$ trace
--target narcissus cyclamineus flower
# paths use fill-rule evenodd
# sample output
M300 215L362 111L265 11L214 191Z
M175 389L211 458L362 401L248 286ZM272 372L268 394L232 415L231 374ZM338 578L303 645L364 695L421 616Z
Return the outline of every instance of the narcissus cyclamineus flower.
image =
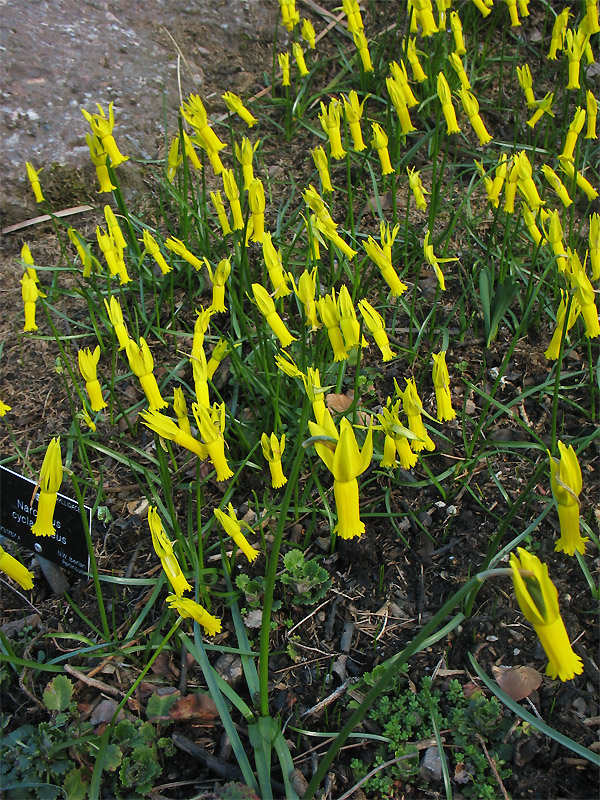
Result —
M405 94L400 85L393 77L386 77L386 84L388 93L396 111L401 127L401 131L404 136L409 133L417 130L413 124L411 119Z
M566 7L556 18L552 29L550 49L547 58L551 60L556 60L558 50L563 49L564 40L570 14L570 8Z
M36 203L42 202L45 200L39 179L39 174L43 168L36 171L34 167L30 162L26 162L26 169L28 178L35 196Z
M231 229L222 198L219 190L210 192L211 199L217 213L218 220L224 235L227 235L231 233Z
M9 406L0 400L0 417L4 417L8 411L10 411L12 407Z
M552 92L546 94L542 100L536 102L536 110L530 119L525 123L533 129L542 116L546 113L552 117L556 116L552 110L552 106L554 99L554 93Z
M596 130L598 110L598 104L596 99L591 90L587 90L586 96L587 125L585 139L597 139L598 137Z
M234 150L236 158L241 165L244 181L244 188L247 192L254 178L253 165L253 156L260 142L258 139L253 146L248 137L242 137L241 147L236 141L234 144Z
M294 290L296 295L303 305L307 322L311 323L310 324L313 331L321 327L317 314L317 308L315 299L316 289L318 284L317 267L315 266L311 271L305 270L300 277L297 286L294 280Z
M119 345L119 350L126 349L129 337L126 325L125 325L122 311L119 299L112 295L109 300L104 297L104 303L111 323L115 331Z
M269 326L278 338L283 348L288 347L296 338L290 333L281 317L276 310L274 302L268 291L260 284L253 283L252 288L255 300L261 313L265 318Z
M566 313L568 302L568 297L566 292L561 289L561 299L556 314L556 326L549 346L543 355L550 360L555 360L559 357L560 351L560 344L564 335L572 328L581 311L581 307L577 299L573 295L569 312L568 321L566 318Z
M302 38L306 41L310 49L315 49L316 43L316 35L314 27L311 21L307 18L303 18L302 23L301 30L301 34Z
M573 161L573 155L578 137L584 126L586 115L586 110L579 106L575 110L573 119L569 125L562 153L558 156L561 161L565 160Z
M229 202L232 213L234 230L240 230L244 228L244 221L241 209L240 198L240 194L233 169L224 168L222 172L223 188Z
M189 421L187 405L183 391L181 387L175 387L174 392L174 397L173 406L177 419L177 423L181 430L191 436L192 435Z
M403 60L399 62L393 61L390 64L391 79L399 88L404 98L406 106L410 108L418 105L418 101L413 92L408 80L407 70ZM386 84L388 80L386 79Z
M28 570L23 564L6 551L0 546L0 570L14 580L25 590L29 590L33 588L33 573Z
M305 77L310 74L306 64L304 54L302 47L297 41L292 44L292 53L296 62L298 66L299 72L301 77Z
M279 0L280 7L282 15L282 21L284 26L288 32L291 32L295 26L300 21L300 17L295 6L295 0Z
M353 34L364 30L364 26L359 5L357 0L342 0L342 4L343 10L347 17L348 31Z
M549 221L547 239L550 244L557 259L557 270L562 273L566 272L567 262L567 254L564 246L563 237L563 232L560 217L556 209L550 214Z
M517 66L517 75L519 84L525 95L525 97L528 108L533 108L536 106L536 102L532 87L532 76L530 68L528 64L525 64L521 67Z
M517 548L518 555L511 553L510 558L515 594L523 615L533 625L548 658L546 672L552 679L559 678L564 682L583 672L582 660L573 652L564 623L560 615L557 590L549 577L547 565L543 564L538 557L521 548Z
M22 297L24 304L25 321L23 331L28 332L36 331L38 327L35 320L36 306L36 302L39 297L46 296L40 292L36 280L30 276L26 271L21 278L22 293Z
M580 79L579 79L581 59L589 42L589 34L584 33L581 28L576 31L569 29L566 30L563 44L563 48L568 58L568 77L567 90L574 90L580 88Z
M215 404L211 410L195 402L192 408L205 450L216 471L216 480L220 482L232 477L234 473L230 469L225 456L225 442L223 434L225 423L225 403Z
M100 347L98 344L93 352L89 347L78 351L78 358L79 368L86 384L86 388L90 401L92 411L96 412L101 410L107 405L103 398L99 381L97 377L97 366L100 356Z
M222 259L213 271L207 259L205 258L205 262L213 288L211 305L209 309L212 313L224 313L227 309L225 302L225 286L231 272L231 263L228 258Z
M108 158L108 154L104 149L101 141L97 136L90 134L86 134L85 139L89 149L91 160L94 165L100 186L99 193L109 193L118 188L112 184L107 164Z
M462 24L458 12L454 11L450 11L450 20L451 30L454 38L455 46L455 52L460 56L464 55L467 53L464 41Z
M489 134L479 113L479 103L473 94L461 86L458 93L464 110L467 115L472 126L478 138L480 146L483 146L489 143L493 137Z
M441 351L438 353L432 353L433 362L434 360L432 375L436 398L437 412L437 417L438 421L450 421L456 417L456 413L452 407L449 383L449 375L446 363L446 351Z
M140 415L144 424L164 439L172 441L193 453L203 460L207 457L207 452L204 445L180 427L175 421L158 411L141 411Z
M385 432L384 457L380 463L382 467L388 466L393 467L397 466L396 461L397 456L403 469L410 469L416 465L419 456L411 450L410 441L415 439L415 435L412 431L401 424L399 417L400 398L393 405L389 396L386 405L377 416L381 429Z
M97 104L100 114L90 114L86 109L81 109L84 116L90 125L93 135L97 137L101 143L103 149L110 158L112 167L116 167L128 159L128 157L122 155L119 150L112 133L114 126L114 118L113 101L109 105L109 116L107 117L101 105Z
M388 148L388 137L387 135L379 123L372 123L373 138L371 141L371 145L377 150L383 175L391 174L395 172L394 168L391 164Z
M547 182L556 193L566 208L571 205L573 201L560 178L552 168L546 164L542 164L542 171Z
M439 258L435 255L433 245L429 243L430 233L428 230L424 238L423 248L426 261L432 266L436 275L440 289L443 291L445 290L445 279L440 264L459 260L455 257L443 258Z
M252 234L251 239L255 242L262 242L265 234L264 229L265 196L263 183L259 178L255 178L252 182L248 190L248 203L251 215Z
M448 134L452 134L461 132L457 121L456 114L452 101L451 91L446 78L443 72L439 72L437 78L437 91L438 97L442 106L442 110L446 121Z
M406 379L406 387L403 393L399 388L397 383L394 378L396 391L397 395L402 399L403 408L408 418L409 429L414 433L417 438L412 441L411 446L415 452L419 452L424 449L431 451L435 450L435 445L428 433L422 421L423 406L416 387L415 378Z
M585 550L585 543L588 539L581 536L579 516L579 497L582 487L582 477L580 465L572 445L567 447L559 440L558 445L560 459L553 457L549 451L551 473L550 480L552 492L558 508L561 535L555 546L555 550L564 552L569 555L574 555L576 551L583 554Z
M491 8L492 2L488 3L483 0L472 0L473 3L478 10L479 10L483 17L487 17L491 12Z
M261 444L263 455L268 462L271 475L272 487L277 489L282 487L288 482L283 472L281 460L285 447L285 432L279 440L274 432L269 436L264 432L261 437Z
M574 164L570 161L561 160L561 169L567 176L571 182L574 180L577 187L578 187L583 191L590 202L595 200L598 196L598 192L585 177L582 173L575 169Z
M514 156L514 162L517 168L518 173L517 178L517 185L526 202L532 210L536 210L544 204L538 192L537 187L532 177L533 173L531 164L524 150Z
M393 359L396 354L391 349L385 327L385 321L381 314L365 299L361 299L358 304L359 310L366 326L373 337L382 354L383 362L387 362Z
M363 139L360 123L363 113L366 98L359 102L357 94L355 90L351 90L348 97L343 96L345 114L353 141L353 149L358 152L367 149Z
M152 257L160 269L163 275L167 274L173 269L166 261L161 251L158 243L146 228L145 230L144 228L142 241L146 250Z
M343 336L340 326L340 316L335 296L335 288L332 293L319 298L317 301L317 309L322 322L327 329L328 337L334 353L334 361L339 362L348 358Z
M592 279L596 280L600 279L600 215L596 212L589 217L589 234L588 238L589 246L589 252L592 270Z
M517 5L517 0L506 0L506 4L508 8L511 23L511 27L518 27L522 25L519 19Z
M413 168L406 167L409 181L409 186L411 189L418 209L424 211L427 209L427 204L425 196L425 193L429 193L424 188L420 176L420 172Z
M423 82L427 79L427 75L423 69L419 57L420 51L417 51L416 44L416 39L413 37L408 40L406 55L412 70L414 79L419 83Z
M345 283L343 284L338 292L337 304L340 320L340 324L347 352L358 349L359 346L363 347L367 347L368 343L365 338L360 336L360 325L357 319L355 308L349 291Z
M361 452L359 448L352 425L347 418L343 418L340 424L339 436L334 426L326 420L328 427L323 427L311 421L308 424L312 436L321 439L313 442L317 453L334 477L333 487L338 519L334 532L344 539L350 539L363 534L366 528L360 518L358 477L369 467L373 455L372 430L370 426Z
M166 600L170 609L176 610L181 617L188 618L192 618L196 621L204 628L206 635L213 636L222 631L222 624L220 620L212 615L196 602L189 598L179 597L176 595L167 595Z
M471 85L467 75L461 57L456 53L449 53L448 58L460 81L462 89L469 90L471 89Z
M182 104L180 109L183 117L195 130L198 137L198 141L205 150L210 154L211 151L217 153L226 146L218 137L211 127L208 122L208 117L203 103L199 95L190 94L188 100Z
M148 510L148 521L151 533L153 547L161 562L163 568L175 593L176 596L181 597L185 591L191 591L192 587L188 582L183 574L177 559L174 553L171 541L168 538L165 531L157 508L151 506Z
M213 348L210 358L207 363L207 375L209 380L212 380L216 370L226 356L229 351L229 345L226 339L221 338Z
M595 303L595 293L593 287L578 258L571 258L570 263L571 269L569 275L571 287L574 291L574 295L581 307L581 312L584 320L586 331L587 338L595 338L600 336L600 323L598 313L598 309Z
M76 249L81 261L82 271L83 278L90 277L93 268L99 268L100 264L97 258L92 254L90 246L80 233L70 226L67 231L68 238Z
M233 92L229 91L222 95L222 97L226 104L230 112L235 113L251 128L258 122L257 118L246 108L241 98Z
M126 352L131 370L138 378L148 401L150 411L158 410L169 405L162 397L155 377L153 373L154 361L148 345L143 337L141 337L139 346L133 339L128 339L126 346Z
M60 437L52 439L47 448L40 472L39 485L40 489L36 521L31 527L32 533L36 536L53 536L55 532L53 519L57 498L57 493L62 483L63 473L60 444Z
M183 157L180 153L179 146L179 137L177 136L172 139L167 158L167 180L172 183L177 173L177 170L183 161Z
M522 203L521 208L524 220L527 228L536 246L537 246L546 241L536 224L536 211L533 211L526 203Z
M368 42L363 30L353 33L353 38L355 46L359 54L363 68L366 73L369 73L374 71L368 47Z
M349 260L356 256L356 251L345 242L337 232L337 226L332 218L328 209L324 201L313 186L309 185L308 189L303 192L303 198L307 204L314 213L316 217L316 223L318 231L326 238L334 243Z
M175 237L170 237L165 240L165 247L181 257L198 271L203 270L204 262L192 253L186 246L183 241Z
M110 272L111 276L118 276L121 286L131 281L124 259L124 248L118 244L110 231L106 232L99 226L96 226L96 233L98 244L104 256Z
M279 67L282 72L282 87L290 86L290 53L279 53L278 56L278 61Z
M390 289L392 296L399 296L406 291L407 285L402 282L398 276L392 264L391 259L377 242L369 235L366 244L362 244L369 258L380 268L383 277Z
M213 512L225 531L245 555L249 562L253 561L258 557L259 553L248 541L242 531L242 526L251 531L250 526L244 521L238 520L233 506L230 502L227 507L227 513L219 509L214 509Z
M324 149L322 146L318 146L310 151L319 174L323 194L324 193L331 193L333 189L331 182L327 157Z
M341 122L341 103L336 98L332 98L328 107L322 100L320 103L321 111L319 118L323 129L327 135L329 140L331 155L334 159L339 160L345 156L346 152L342 147L340 126Z

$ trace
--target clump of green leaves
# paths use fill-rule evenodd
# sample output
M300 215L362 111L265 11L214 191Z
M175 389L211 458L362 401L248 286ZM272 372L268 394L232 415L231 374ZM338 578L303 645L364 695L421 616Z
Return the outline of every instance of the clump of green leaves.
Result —
M292 604L297 605L313 605L323 598L331 586L332 582L326 570L319 564L317 559L306 560L302 551L294 549L284 555L284 564L287 571L280 576L281 582L293 589Z
M76 704L73 700L73 683L63 675L58 675L48 685L43 695L43 703L51 713L50 719L37 725L25 724L3 737L0 752L0 780L6 800L53 800L66 795L72 800L85 800L88 796L88 790L100 738L90 722L80 720ZM105 760L105 785L116 798L134 799L146 797L162 772L157 750L171 756L175 749L170 738L161 736L157 725L137 719L124 719L114 727L109 737ZM0 730L4 731L10 722L10 715L0 715ZM149 716L154 716L153 696L148 703L147 712Z
M502 779L509 777L512 771L504 763L512 757L512 745L503 741L512 721L503 715L501 706L495 697L487 699L479 689L467 697L459 681L452 679L446 689L434 688L430 677L423 678L419 689L407 685L406 671L402 669L389 693L377 700L368 717L382 726L382 734L389 739L376 755L374 766L402 756L408 756L373 776L365 785L366 790L383 797L391 795L397 780L423 788L426 784L421 776L418 743L434 737L435 731L439 731L445 744L444 752L451 780L456 782L456 788L465 798L496 798L498 785L482 746L484 744ZM351 765L357 780L366 774L364 762L354 758ZM368 682L377 678L376 671L365 677ZM514 733L518 737L521 732L519 727Z

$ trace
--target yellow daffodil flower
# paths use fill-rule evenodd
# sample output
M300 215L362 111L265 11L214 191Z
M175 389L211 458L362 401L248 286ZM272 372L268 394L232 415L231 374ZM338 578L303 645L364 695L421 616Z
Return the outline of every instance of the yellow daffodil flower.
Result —
M225 303L225 287L231 271L231 264L229 259L222 259L213 271L207 259L204 259L213 288L212 301L209 311L213 313L221 313L227 310Z
M317 317L317 308L315 300L315 296L318 279L317 278L317 267L315 266L311 271L305 270L300 277L297 285L293 280L294 290L296 295L303 305L307 321L310 323L312 330L316 330L322 326Z
M346 360L348 356L344 342L344 338L340 326L340 317L338 307L335 296L335 289L332 289L332 293L319 298L316 303L319 315L324 326L326 327L330 343L334 352L334 362Z
M461 87L458 92L464 110L467 115L472 126L477 136L481 147L487 144L493 139L487 130L484 123L479 114L479 104L474 95L463 87Z
M117 167L129 158L122 155L119 150L112 133L114 126L114 118L113 101L109 105L109 116L107 117L101 105L97 104L100 114L90 114L86 109L81 109L84 116L90 125L93 135L97 137L100 141L103 149L110 158L112 166Z
M435 390L437 410L437 417L438 421L450 421L456 417L456 413L452 407L449 383L449 375L446 363L446 351L440 351L438 354L432 353L433 362L434 360L432 375Z
M218 137L208 123L208 117L203 103L199 95L190 94L188 100L182 104L180 109L183 117L195 130L198 137L198 141L205 150L209 153L212 151L217 153L226 146Z
M388 137L387 135L379 123L372 123L373 138L371 141L371 146L377 149L383 175L394 173L395 171L391 164L388 148Z
M527 228L536 246L538 246L546 241L542 235L542 234L537 226L535 212L531 210L529 206L524 202L521 206L523 217Z
M388 396L386 405L377 417L381 427L385 434L384 451L384 459L380 462L380 466L396 466L396 455L402 468L408 470L414 468L419 458L411 449L410 442L415 439L415 434L400 423L399 416L400 399L393 404Z
M433 14L433 10L431 0L412 0L411 4L414 9L418 24L421 26L423 37L433 36L438 30Z
M93 268L100 266L98 260L94 257L88 244L78 232L73 228L68 228L67 233L69 239L76 249L81 261L82 267L82 274L84 278L90 277Z
M600 323L598 314L598 310L595 304L595 293L591 283L582 266L578 259L571 259L571 270L569 275L571 286L581 307L581 312L584 320L586 331L586 337L593 338L600 336Z
M60 444L60 437L52 439L47 448L41 468L39 483L40 490L36 521L31 528L32 532L35 536L53 536L55 532L53 521L54 512L57 499L57 493L62 483L63 473Z
M321 183L322 191L324 193L330 193L334 190L331 182L327 157L324 149L321 145L311 150L314 163L318 171Z
M586 32L590 34L600 33L599 13L597 0L585 0L586 11L585 24Z
M122 246L115 239L110 230L107 234L100 226L96 226L96 232L97 240L100 248L104 256L112 276L119 276L120 286L132 281L127 272L126 265L124 259L124 251Z
M307 18L303 18L302 23L301 30L301 34L302 38L306 41L310 49L315 49L316 45L316 36L314 27L312 23Z
M90 153L90 157L94 165L100 186L99 193L108 193L118 188L112 184L107 164L108 154L104 149L102 143L98 137L87 133L85 137Z
M334 159L339 160L345 156L346 152L343 148L341 140L340 121L341 123L341 104L336 98L332 98L328 107L322 100L320 103L321 111L319 118L323 129L327 135L329 140L331 155Z
M460 130L456 117L456 113L452 101L451 91L446 78L442 71L437 75L437 93L442 105L442 110L446 121L448 134L460 133Z
M33 579L34 575L20 562L0 546L0 570L14 580L25 590L31 590L33 587Z
M552 106L554 99L554 93L547 93L542 100L536 103L537 109L529 120L527 120L526 124L533 129L542 116L546 113L553 117L556 116L552 110Z
M355 90L351 90L348 97L343 96L345 114L353 141L353 149L358 152L366 149L366 145L363 140L360 122L363 112L366 98L359 102L357 94Z
M413 193L416 203L418 209L424 211L427 209L427 202L424 195L429 192L424 188L420 176L420 172L415 169L407 167L407 173L409 181L409 186Z
M252 240L259 243L263 241L264 233L264 222L265 196L263 184L259 178L255 178L252 182L248 191L248 201L251 214L253 227Z
M598 192L585 177L580 171L575 170L573 163L567 160L563 160L559 157L562 171L566 174L571 181L575 181L576 185L583 191L590 202L595 200L598 196Z
M568 58L568 78L567 90L574 90L580 88L579 76L581 59L589 42L589 34L585 34L581 29L575 32L571 29L566 29L563 48Z
M563 240L563 231L558 211L554 210L550 216L547 239L552 247L554 255L557 257L557 268L559 272L565 272L567 263L566 256L566 252Z
M402 134L405 135L418 129L413 124L409 112L405 94L400 85L393 77L387 77L386 84L390 98L392 101L400 122Z
M363 30L353 33L353 40L360 57L364 72L369 73L374 71L368 47L368 42Z
M279 67L282 72L282 87L290 86L290 57L289 53L279 53L278 56L278 61Z
M364 29L360 8L357 0L342 0L342 4L343 10L347 17L348 31L353 34L359 32Z
M141 336L139 346L134 340L128 339L126 346L126 352L131 370L138 378L149 403L150 411L158 410L169 405L163 400L153 372L154 363L152 355L145 339Z
M231 233L231 228L229 223L220 191L218 190L210 192L211 199L217 213L219 223L221 227L223 234L227 235Z
M304 54L302 47L297 41L292 44L292 53L297 64L299 71L301 77L305 77L310 74L306 64Z
M200 271L204 266L204 262L193 254L186 246L183 241L175 237L170 237L165 240L165 247L173 252L182 258L196 269L196 271Z
M222 172L223 188L228 199L232 213L234 230L240 230L244 228L244 222L240 202L240 193L233 170L224 168Z
M172 183L176 175L178 167L182 164L183 158L179 151L179 137L177 136L172 139L167 158L167 180Z
M245 107L241 98L233 92L229 91L221 95L226 104L230 112L235 113L245 122L246 122L249 128L253 127L258 121L256 117Z
M284 273L283 268L281 249L276 249L272 241L272 236L270 232L265 232L262 244L263 256L273 288L273 297L278 298L291 294L292 291L288 285L290 278L289 274Z
M39 330L35 320L36 308L36 302L38 298L44 296L39 290L35 279L25 272L21 279L22 293L22 297L24 304L25 321L23 329L24 332L31 332Z
M121 307L118 298L111 296L109 301L104 297L104 303L111 323L115 331L119 345L119 350L125 349L129 340L128 332L124 320Z
M207 364L207 375L209 380L212 380L216 370L226 356L229 350L228 342L224 339L220 339L212 350L211 356Z
M324 441L315 441L315 448L317 453L334 477L333 487L338 519L334 532L344 539L350 539L363 534L366 526L360 519L359 492L357 479L369 466L373 455L372 430L370 426L362 450L359 449L352 426L347 418L343 418L340 424L339 438L335 426L323 427L309 420L309 429L313 437L323 437Z
M517 75L519 84L525 95L525 97L528 108L533 108L536 106L536 102L532 88L532 76L530 68L528 64L526 64L521 67L517 66Z
M587 90L586 95L587 125L585 139L597 139L598 137L596 130L598 110L598 103L591 90Z
M175 387L174 392L174 397L173 406L177 419L177 424L182 431L191 436L192 435L189 421L187 405L183 391L181 387Z
M200 359L204 352L203 346L204 344L205 335L208 329L213 311L211 308L205 309L202 306L199 312L197 309L197 318L194 327L193 342L191 352L191 360L196 359Z
M188 134L183 130L183 135L184 151L187 159L197 171L202 171L202 165L194 148L194 144L192 140Z
M274 302L267 290L261 285L257 283L253 283L252 288L255 300L262 315L264 316L267 323L279 340L283 348L288 347L296 338L290 333L282 319L276 311Z
M163 439L173 441L177 444L193 453L203 460L207 457L207 451L204 445L184 430L172 419L159 411L153 410L149 410L140 412L143 424L156 433Z
M87 427L93 432L97 431L96 430L96 424L92 419L85 403L84 403L81 411L77 418L84 422Z
M519 12L522 17L526 17L530 15L529 8L528 9L529 0L517 0Z
M564 623L560 615L557 590L550 579L547 565L543 564L538 557L521 548L517 548L518 556L511 552L510 558L515 594L523 615L533 626L549 660L545 673L553 679L559 677L563 682L583 672L582 660L573 652Z
M227 514L219 509L214 509L213 512L227 534L235 543L244 554L250 563L258 557L259 553L248 541L242 531L242 527L252 530L246 521L241 521L237 519L233 506L230 502L227 507Z
M542 171L546 180L550 186L556 193L565 207L570 206L573 202L566 188L554 170L549 165L545 164L542 167Z
M450 11L450 20L451 30L454 38L455 46L455 52L460 56L465 55L467 51L464 42L462 24L458 12L454 11Z
M495 170L495 175L488 193L488 200L494 207L498 207L500 196L506 177L508 169L508 162L506 154L503 152Z
M220 482L232 477L234 473L230 469L225 456L225 441L223 435L225 424L225 403L215 404L211 410L195 402L192 408L203 443L206 452L216 471L216 480Z
M92 411L96 412L101 410L107 405L103 398L99 381L97 377L97 366L100 356L100 347L98 344L92 353L90 348L83 349L78 351L78 358L79 368L83 378L86 383L86 388L90 401Z
M163 527L157 508L150 506L148 510L148 521L151 533L153 547L161 562L162 566L177 597L181 597L185 591L191 591L192 587L188 582L183 574L180 566L173 550L172 544L169 540Z
M441 290L445 291L445 281L443 273L439 264L459 260L455 257L445 258L438 258L434 253L433 245L429 244L430 233L428 230L424 238L423 248L426 261L433 267Z
M581 471L576 454L572 446L565 446L562 441L558 441L560 459L553 458L549 451L551 475L550 481L553 495L558 507L561 535L555 546L555 550L570 555L574 555L576 551L583 554L585 550L585 543L588 539L581 536L579 518L579 502L578 497L582 488L582 478Z
M520 151L515 157L515 161L518 171L518 176L517 185L526 202L533 211L539 208L545 203L541 199L534 181L532 177L532 168L525 151Z
M563 48L565 33L568 25L568 21L570 14L570 8L566 7L555 19L551 36L551 43L549 52L547 58L551 60L556 60L558 50Z
M366 244L362 244L369 258L379 267L384 279L390 288L392 296L399 296L406 291L407 285L402 282L398 276L392 264L391 259L371 236L369 236Z
M505 0L508 8L511 23L511 27L518 27L522 25L519 19L517 5L517 0Z
M9 406L0 400L0 417L4 417L8 411L10 411L12 407Z
M190 359L192 365L192 369L194 384L196 398L199 404L206 407L210 406L208 379L208 367L205 352L203 346L198 346Z
M555 360L559 357L560 351L560 344L564 335L572 328L581 311L581 307L576 297L572 297L568 320L566 320L566 313L568 302L567 293L561 289L561 299L556 314L556 326L549 346L543 355L550 360Z
M173 269L166 261L160 250L160 247L158 243L146 228L145 230L144 228L142 241L146 250L151 256L159 267L163 275L167 274Z
M27 175L34 193L36 203L42 203L45 199L41 187L41 185L38 177L43 168L36 171L32 164L30 162L26 162Z
M490 9L483 0L471 0L475 6L480 12L484 18L488 16L491 12L491 7Z
M406 67L402 59L400 62L392 61L390 64L391 77L389 80L395 84L400 91L404 99L404 103L409 109L419 104L413 92L408 81L408 77ZM386 83L389 81L386 78Z
M420 83L425 81L427 79L427 75L423 69L419 59L419 51L417 51L415 38L409 38L406 53L415 80Z
M283 472L281 460L285 447L285 434L283 434L279 440L274 432L269 436L264 432L261 437L261 445L264 458L268 461L273 488L278 489L282 487L288 482Z
M288 32L291 32L295 26L300 20L299 14L296 9L295 4L295 0L279 0L280 7L282 15L282 21L284 26Z
M600 215L596 212L589 217L589 234L588 238L589 244L589 252L592 270L592 279L595 281L600 279Z
M471 90L471 85L465 71L464 66L460 57L457 53L449 53L448 58L460 81L462 89Z
M414 451L419 452L424 449L431 451L435 449L435 445L428 433L422 421L422 414L423 410L422 403L418 394L414 378L406 379L406 387L404 393L400 389L395 381L397 395L402 399L403 408L408 418L408 425L410 430L414 433L417 438L413 440L411 446Z
M316 215L316 223L318 231L335 244L348 259L353 259L357 252L345 242L337 232L337 225L333 220L325 203L313 186L309 185L308 189L304 191L303 196L304 200Z
M360 325L357 319L351 296L346 285L344 283L338 292L337 304L340 321L340 327L344 339L346 352L357 350L359 346L367 348L368 344L364 337L360 337Z
M253 156L261 140L258 140L253 146L247 137L242 137L241 147L236 142L234 145L234 151L238 162L242 165L242 169L244 181L244 188L247 192L254 178L253 165Z
M508 172L505 187L505 200L503 210L507 213L514 214L514 206L519 180L519 163L515 155L509 161L507 167Z
M569 126L567 133L564 147L562 152L559 156L560 161L573 161L573 155L578 136L584 126L586 115L586 110L578 106L575 110L574 117Z
M365 324L373 337L381 352L384 363L393 359L396 354L391 349L385 327L385 321L381 314L365 299L361 299L358 304L359 310Z
M181 617L188 618L192 618L196 621L204 628L206 635L214 636L222 631L222 622L203 608L203 607L193 600L189 598L179 597L176 595L167 595L166 600L170 609L176 610Z

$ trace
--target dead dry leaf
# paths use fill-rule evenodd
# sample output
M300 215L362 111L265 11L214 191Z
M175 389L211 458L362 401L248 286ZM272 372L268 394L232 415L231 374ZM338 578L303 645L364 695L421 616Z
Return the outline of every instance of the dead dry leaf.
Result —
M329 410L338 413L343 413L347 411L352 404L353 400L353 393L343 394L330 393L326 395L326 403Z
M173 704L169 710L169 716L175 720L193 720L205 724L209 724L219 715L215 703L209 695L199 692L183 696Z
M527 697L541 685L542 681L542 675L535 669L527 666L515 667L511 667L493 666L492 671L497 682L501 689L513 699L517 702Z

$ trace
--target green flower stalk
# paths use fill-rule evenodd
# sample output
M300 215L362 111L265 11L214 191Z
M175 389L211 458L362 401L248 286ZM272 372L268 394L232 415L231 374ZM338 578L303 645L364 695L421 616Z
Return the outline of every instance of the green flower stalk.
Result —
M216 480L220 482L232 477L234 473L230 469L225 456L225 441L223 435L225 423L225 404L215 404L212 411L197 403L192 405L192 409L203 443L204 449L216 471Z
M267 290L261 284L253 283L252 288L255 300L261 313L264 317L267 323L279 340L283 348L288 347L296 338L288 330L284 322L276 311L274 302Z
M92 353L90 347L78 351L78 360L80 372L86 383L86 388L90 401L92 411L97 412L108 406L103 397L99 381L97 377L97 366L100 356L100 347L98 344Z
M358 304L359 309L364 322L373 337L381 352L384 363L393 359L396 355L391 349L385 327L385 321L381 314L365 299L361 299Z
M32 164L30 162L26 162L27 175L34 193L36 203L40 203L45 200L39 179L39 174L43 168L36 171Z
M222 229L223 235L227 235L231 233L231 229L222 198L219 190L210 192L211 199L217 213L219 223Z
M55 530L53 523L54 512L57 499L57 493L62 483L63 473L60 445L60 437L52 439L46 451L40 473L39 485L40 489L36 521L31 527L32 533L36 536L54 536Z
M109 300L104 297L104 303L111 323L115 331L119 345L119 350L126 349L129 337L126 325L125 325L122 311L119 299L112 295Z
M109 105L109 116L107 117L101 105L97 104L100 114L90 114L86 109L81 109L84 116L90 125L93 134L100 142L103 150L110 158L112 166L117 167L129 158L120 153L112 133L114 126L114 120L113 101Z
M175 421L158 411L143 411L139 413L142 418L143 424L159 435L161 438L172 441L188 450L198 456L199 460L204 460L207 456L207 451L203 444L197 440L189 433L182 429Z
M323 427L309 420L309 429L313 437L322 437L323 440L314 442L317 453L334 477L333 487L338 519L334 532L344 539L351 539L364 533L366 525L360 520L358 477L369 467L373 455L372 430L370 426L362 450L359 449L352 426L347 418L343 418L340 424L339 437L335 426L325 418L324 422L327 427Z
M222 95L222 97L226 104L230 112L235 113L245 122L246 122L249 128L253 127L258 121L244 105L242 99L237 95L230 91L229 91Z
M244 554L250 563L258 557L259 553L254 547L250 545L242 531L242 527L252 530L246 521L239 521L236 516L233 506L230 502L227 507L227 514L219 509L214 509L213 513L222 526L225 531Z
M278 489L282 487L288 482L283 472L281 460L285 447L285 432L279 440L274 432L269 436L264 432L261 437L261 444L263 455L268 462L271 475L272 487Z
M172 271L172 267L166 261L162 254L158 243L146 228L145 230L144 228L142 241L146 250L151 256L159 267L163 275L165 275Z
M558 678L564 682L583 672L582 660L573 652L564 623L560 615L557 590L549 577L547 565L543 564L538 557L529 553L522 548L518 548L518 556L511 552L510 559L515 593L521 610L525 617L533 626L548 657L546 672L552 679Z
M181 617L195 619L204 629L207 636L214 636L222 631L222 621L212 615L196 602L189 598L179 597L176 595L167 595L166 600L170 609L176 610Z
M126 352L131 370L138 378L148 401L150 411L156 411L169 405L162 397L155 377L153 373L154 361L149 348L144 338L141 336L139 346L133 339L128 339L126 346Z
M561 536L555 546L555 550L564 552L569 555L574 555L576 551L583 554L585 550L585 543L588 539L581 536L579 520L579 502L578 497L582 488L582 478L581 471L573 446L566 446L559 440L558 445L560 459L553 458L549 451L551 475L550 479L552 492L558 508Z
M0 546L0 570L14 580L25 590L31 590L33 587L33 579L34 575L20 562Z
M192 587L188 582L182 572L179 564L173 550L172 544L169 540L163 527L157 508L153 507L149 507L148 512L148 521L151 533L153 547L161 563L176 596L181 597L185 591L191 591Z

